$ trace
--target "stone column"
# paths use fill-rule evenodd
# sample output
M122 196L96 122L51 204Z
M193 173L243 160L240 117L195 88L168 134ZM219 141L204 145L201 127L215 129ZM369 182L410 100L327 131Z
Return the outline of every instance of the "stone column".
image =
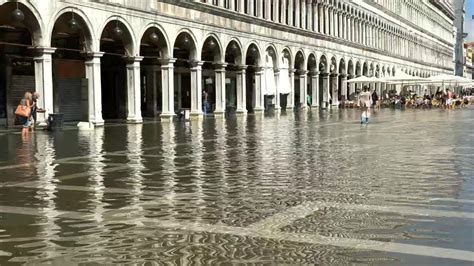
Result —
M306 103L307 93L307 82L306 78L307 78L308 71L304 70L303 70L299 72L300 83L299 81L300 89L299 87L300 93L300 97L299 101L302 109L307 107Z
M175 115L174 104L174 64L176 61L176 59L173 58L169 59L164 59L160 60L161 68L161 76L162 82L161 86L162 90L162 107L161 120L170 119Z
M226 69L227 64L223 63L220 63L215 65L215 74L216 86L215 90L216 96L216 107L214 113L215 114L223 114L225 113L226 105L226 86L225 82L226 76Z
M56 49L48 47L41 48L37 48L35 52L39 54L34 58L35 76L35 91L40 93L40 97L38 101L38 106L46 110L44 114L39 113L37 118L39 123L44 125L49 114L54 112L54 96L53 89L52 66L52 55ZM14 103L16 107L17 103Z
M330 18L329 13L329 9L327 5L325 5L324 8L324 13L325 29L324 33L327 35L330 35L329 28L329 24Z
M286 25L290 23L287 22L287 13L286 15L287 10L287 6L286 1L288 0L281 0L280 15L281 23ZM289 0L291 1L293 0Z
M318 108L320 99L319 98L319 73L318 71L315 71L311 72L311 85L312 91L311 89L312 95L312 105L310 106Z
M331 79L330 79L332 95L332 106L338 107L337 106L339 105L338 94L338 88L339 90L338 81L338 74L331 74Z
M317 32L319 31L318 28L318 7L316 3L313 3L312 7L313 17L313 22L312 20L313 26L313 31Z
M288 18L287 16L288 21L288 25L294 26L293 15L293 2L295 1L291 0L286 0L284 1L289 1L288 4Z
M235 11L236 10L235 5L235 1L230 1L229 4L229 9L233 11Z
M250 0L248 6L248 10L250 15L255 16L255 9L256 11L255 2L252 0Z
M160 70L160 67L157 65L148 65L150 66L145 66L144 68L146 72L146 104L146 115L152 117L156 117L158 113L158 97L157 99L158 91L158 86L157 77Z
M319 33L325 34L325 18L324 7L322 3L319 3L318 6L318 10L319 28Z
M307 13L306 20L306 29L312 31L313 29L313 15L312 6L312 2L311 0L307 0L306 3L306 15Z
M321 73L322 83L322 102L323 108L329 108L329 104L330 88L329 77L329 73Z
M265 7L264 14L265 19L270 20L271 20L272 16L271 11L271 6L270 1L266 1L265 3Z
M265 0L257 0L257 15L259 18L263 18L264 17L263 2Z
M349 88L349 94L348 96L352 95L355 91L355 83L350 83ZM350 75L349 78L350 79L354 78L354 75Z
M243 14L244 12L245 14L245 1L248 1L246 0L238 0L238 4L237 6L238 12Z
M290 88L290 92L287 97L287 110L293 110L294 106L294 99L295 83L294 85L295 78L295 74L296 70L295 69L291 69L289 70Z
M191 62L191 69L190 67L191 75L191 110L190 114L194 116L201 116L203 115L202 110L202 68L203 62L199 61L193 61L195 62Z
M280 22L279 17L279 1L271 1L273 5L273 21L278 23Z
M341 96L343 100L347 100L348 99L347 90L347 75L343 74L341 74Z
M255 85L254 96L255 102L254 111L257 112L263 112L264 110L264 96L263 92L264 72L264 68L260 67L256 67L255 72Z
M302 29L306 29L306 0L301 0L301 4L300 2L301 8L301 25L300 25Z
M300 1L302 0L296 0L294 1L295 5L294 7L295 13L295 24L294 26L299 28L300 26L301 17L300 14L300 3L301 5Z
M237 79L236 77L237 93L237 108L236 112L239 113L247 113L246 104L246 70L247 66L239 66L239 68L237 72L236 71Z
M102 115L101 76L101 58L104 53L100 52L94 52L86 55L85 68L86 76L88 84L88 120L96 126L103 126L104 122Z
M275 82L276 86L275 99L275 111L279 111L281 110L280 101L280 93L278 89L279 86L278 86L280 78L280 73L279 69L274 69Z
M218 6L224 8L225 6L225 1L223 0L218 0Z
M140 68L140 63L144 57L130 57L125 59L128 61L126 66L127 70L127 107L128 105L127 114L127 122L136 123L142 123L141 108L141 91Z
M340 15L339 12L336 10L335 9L334 16L334 36L338 38L340 37L339 34L339 23L340 17L339 19Z

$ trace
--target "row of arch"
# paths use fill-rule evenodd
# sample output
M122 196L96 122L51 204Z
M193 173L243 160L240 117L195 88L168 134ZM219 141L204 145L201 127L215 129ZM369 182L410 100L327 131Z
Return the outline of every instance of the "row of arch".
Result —
M41 51L47 50L54 66L52 76L44 75L35 78L43 79L39 84L43 84L45 103L53 100L55 91L65 90L61 75L71 75L61 71L61 65L84 67L85 76L88 80L89 120L100 123L102 118L115 119L125 118L131 120L140 121L143 113L150 112L154 113L158 104L162 110L162 114L173 115L178 108L189 108L196 114L200 114L204 106L200 94L205 84L211 84L212 98L215 104L214 111L224 112L228 100L225 96L226 84L226 71L235 82L234 99L239 111L251 111L263 109L265 91L264 74L270 68L277 78L279 71L289 76L292 89L288 96L290 108L295 103L305 103L306 85L311 84L313 91L324 88L317 101L329 104L329 92L337 99L336 93L346 96L344 79L361 75L382 77L395 75L396 66L352 57L346 57L321 51L280 45L262 41L228 36L221 33L182 28L170 29L155 21L142 21L142 26L138 28L120 15L112 14L98 22L96 17L90 17L81 10L73 6L62 8L52 16L47 28L39 13L27 3L20 4L20 9L26 14L23 23L10 23L15 30L8 33L17 32L22 29L30 34L30 40L23 39L26 43L18 43L19 47L31 46L42 46ZM161 90L153 92L148 91L144 84L157 84L157 75L161 78ZM0 6L0 13L8 13L14 10L15 3L10 2ZM430 75L427 71L406 68L402 70L420 76ZM51 62L44 55L40 61L43 69L51 68ZM278 106L280 101L278 93L270 101ZM19 53L29 54L30 50L21 48ZM327 80L328 76L336 80L329 86ZM54 83L54 93L47 87ZM321 84L315 78L318 74L321 78ZM152 68L157 66L159 70L156 74ZM51 83L45 79L54 79ZM144 74L148 69L151 74Z
M355 7L351 4L344 1L334 0L307 1L301 0L274 0L267 2L259 0L246 1L241 0L243 13L269 19L275 22L297 27L357 43L377 49L392 53L415 60L425 61L434 64L445 65L450 59L451 54L448 48L436 45L434 41L425 38L406 29L399 25L395 25L390 21L374 14L370 14ZM236 11L240 11L237 5L233 5L234 1L217 1L201 0L206 3L224 7ZM449 31L433 24L429 24L425 28L441 29L445 31L444 37L449 38ZM430 56L422 57L421 54L429 54ZM385 6L389 4L378 1ZM399 3L400 6L405 6Z

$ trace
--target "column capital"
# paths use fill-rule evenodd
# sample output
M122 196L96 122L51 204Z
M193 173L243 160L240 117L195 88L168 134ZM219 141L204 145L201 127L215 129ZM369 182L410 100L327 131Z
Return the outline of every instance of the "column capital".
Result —
M213 66L216 71L225 71L225 69L228 65L227 63L223 62L215 62L217 63L213 63Z
M123 57L127 64L131 64L140 62L142 61L144 57L140 56L135 56L137 57L131 56L125 56Z
M294 74L296 71L296 69L289 69L289 72L290 74Z
M256 74L262 72L264 72L264 67L258 66L256 66L255 69Z
M339 74L340 77L344 79L347 79L348 75L346 74Z
M39 56L41 56L45 54L50 55L56 52L56 48L50 47L31 47L27 49L30 49Z
M85 52L81 54L83 55L83 57L87 60L91 60L97 58L101 58L106 53L102 52Z
M280 69L278 68L274 68L273 70L275 74L279 74L280 73Z
M201 68L203 66L204 62L202 61L198 61L192 60L194 61L190 61L189 63L191 67L191 68L198 69L196 68Z
M300 76L304 76L308 74L308 71L306 70L299 70L297 71Z
M175 58L160 58L162 59L158 59L158 62L162 65L166 65L173 64L178 60Z
M311 71L310 73L312 77L319 77L317 76L321 73L318 71Z
M339 74L337 73L331 73L330 76L334 78L339 76Z

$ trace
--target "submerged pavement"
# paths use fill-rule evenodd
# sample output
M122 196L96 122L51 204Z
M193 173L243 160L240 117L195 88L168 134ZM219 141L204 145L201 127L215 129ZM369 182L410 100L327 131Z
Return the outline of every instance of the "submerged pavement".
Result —
M328 112L262 117L253 116L172 123L148 123L136 125L110 125L90 131L67 130L53 134L37 132L24 141L19 134L0 133L0 264L31 263L55 263L61 265L85 263L134 263L155 262L173 264L270 264L343 264L352 263L398 264L473 265L474 256L474 108L458 110L382 110L375 113L368 125L359 125L357 110L337 110Z

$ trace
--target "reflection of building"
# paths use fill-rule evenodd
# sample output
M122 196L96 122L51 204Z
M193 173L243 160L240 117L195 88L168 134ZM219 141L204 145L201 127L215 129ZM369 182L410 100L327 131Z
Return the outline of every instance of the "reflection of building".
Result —
M470 78L474 79L474 42L472 42L464 44L465 51L464 56L465 54L464 67L464 77Z
M423 76L453 72L452 57L454 45L453 26L454 15L451 2L444 0L414 1L368 0L191 0L184 1L156 0L130 1L126 0L28 1L24 0L14 1L0 0L0 104L0 117L13 119L12 111L24 90L36 90L43 94L39 104L49 110L64 113L67 120L88 120L100 126L106 119L122 119L134 122L142 122L142 116L172 117L178 108L189 108L192 115L202 116L202 90L206 85L213 92L209 100L216 114L223 113L229 104L236 105L237 113L260 112L264 110L265 75L265 55L271 56L275 78L279 87L281 77L291 93L282 95L291 109L295 103L305 103L307 93L312 93L314 106L328 107L330 100L333 105L350 94L353 86L346 86L347 79L360 75L392 76L397 68L412 75ZM272 100L278 110L281 98L279 92ZM283 62L288 62L289 71L279 71Z

